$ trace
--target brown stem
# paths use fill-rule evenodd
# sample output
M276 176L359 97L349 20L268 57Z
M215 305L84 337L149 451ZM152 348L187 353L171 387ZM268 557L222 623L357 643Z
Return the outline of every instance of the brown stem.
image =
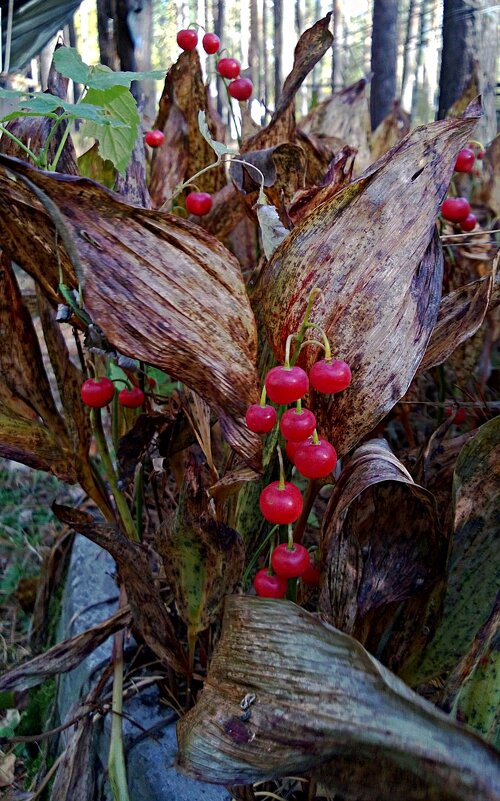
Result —
M302 512L295 525L293 536L294 542L301 543L306 527L308 518L314 502L321 486L317 480L310 479L304 494Z

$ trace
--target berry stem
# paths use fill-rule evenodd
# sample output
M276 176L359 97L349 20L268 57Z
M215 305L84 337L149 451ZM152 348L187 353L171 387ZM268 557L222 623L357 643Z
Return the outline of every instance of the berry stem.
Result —
M458 195L457 189L455 185L454 181L451 181L449 187L449 195L452 197L457 197Z
M228 88L228 83L227 79L223 78L223 82L225 89L227 98L228 108L235 127L236 134L238 143L238 147L241 148L242 141L241 134L239 130L236 118L232 104L232 99L229 93Z
M315 300L318 295L323 295L322 290L318 287L314 287L311 291L309 297L303 321L298 331L295 335L299 347L298 347L292 360L292 366L295 364L300 353L300 348L304 340L309 322L309 317L313 307Z
M253 555L242 577L242 584L244 588L246 588L250 575L257 562L259 557L264 550L271 539L279 528L278 524L272 527L266 536ZM270 552L272 553L273 548L270 548Z
M327 336L323 329L319 326L314 323L307 323L307 328L313 328L320 332L323 340L323 344L319 343L315 340L308 340L303 344L307 344L310 342L317 344L319 344L323 347L325 354L325 359L330 362L332 356L330 344Z
M297 414L301 414L302 412L302 400L300 399L299 398L296 402L296 406L295 413Z
M20 139L13 134L6 128L2 125L0 125L0 132L8 137L30 157L36 166L40 166L39 164L39 160L35 153L28 148Z
M260 192L263 193L264 191L264 183L265 179L264 175L260 169L254 165L249 162L242 159L231 157L231 163L238 163L250 168L254 169L259 175L260 185ZM261 201L260 196L259 198L259 204Z
M485 147L483 143L477 140L469 140L469 144L474 145L476 145L480 150L484 152L486 148Z
M278 455L280 475L279 482L279 490L285 490L285 476L283 460L281 449L279 445L276 446Z
M287 546L289 551L292 551L294 546L294 542L293 529L292 524L288 524L288 546Z
M318 436L317 429L314 429L313 436L312 434L313 443L315 444L319 444L319 438Z
M260 400L260 406L264 407L265 406L266 406L267 395L265 385L264 385L262 389Z
M284 368L288 370L291 368L290 361L291 342L297 337L297 334L290 334L287 338L286 342L285 351L285 357Z

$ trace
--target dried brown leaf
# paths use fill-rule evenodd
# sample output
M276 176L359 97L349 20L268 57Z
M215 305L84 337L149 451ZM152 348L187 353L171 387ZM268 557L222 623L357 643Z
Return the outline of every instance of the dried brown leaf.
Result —
M326 174L320 186L313 186L297 192L291 205L288 209L288 215L295 225L302 221L317 207L331 198L351 182L355 155L355 151L345 145L337 154L332 161Z
M332 400L329 396L312 397L313 409L318 413L320 429L343 455L377 424L405 393L422 358L437 317L441 292L442 255L435 228L435 217L452 173L457 149L467 140L480 112L475 106L464 119L442 121L417 129L355 182L323 204L292 231L263 270L260 281L263 318L270 344L277 359L282 361L287 336L298 329L303 319L309 295L314 286L322 290L324 302L316 302L310 319L324 330L332 342L334 356L346 360L351 366L353 377L351 386ZM302 364L309 368L318 356L317 346L305 348Z
M446 555L446 543L438 534L435 504L430 493L415 483L408 472L391 451L385 439L369 440L358 448L344 468L330 498L323 520L321 532L321 551L324 570L320 600L321 612L327 622L354 636L372 650L375 646L371 630L377 627L377 617L383 616L388 606L425 592L443 572ZM414 617L415 628L420 622Z
M500 217L500 137L496 136L486 150L482 163L483 174L478 193L475 200L482 203L491 210L493 214L496 218Z
M164 87L159 106L159 111L154 127L165 133L165 141L153 154L149 189L155 206L159 207L170 197L175 187L207 165L215 161L215 153L200 132L198 124L198 114L200 110L205 111L208 127L214 139L220 136L221 130L212 113L203 79L199 57L197 51L188 51L182 53L167 73ZM222 188L227 182L224 165L219 165L196 180L199 190L213 194Z
M391 112L386 116L371 135L371 139L370 144L372 156L372 161L376 161L377 159L388 151L409 133L410 129L410 115L405 112L401 107L400 103L396 101L393 105Z
M237 261L223 245L200 228L180 218L130 206L108 191L85 179L69 179L40 172L0 156L0 190L3 230L8 232L3 246L27 269L38 277L40 241L54 254L53 223L46 214L31 216L29 208L40 205L22 182L8 179L5 168L30 180L57 206L74 251L82 266L85 304L89 312L108 338L122 353L157 366L195 390L219 415L224 434L230 443L250 463L258 466L261 444L259 438L249 432L243 420L247 406L258 399L258 380L255 365L255 323ZM68 273L68 257L63 254L62 259ZM52 287L59 283L54 276Z
M0 690L5 691L14 689L20 692L40 684L47 678L71 670L79 664L87 655L93 651L112 634L128 625L131 617L129 607L124 607L104 622L54 646L47 651L4 673L0 678Z
M496 801L500 798L499 755L475 735L463 729L416 694L367 653L356 640L319 621L317 617L286 601L232 595L226 602L222 634L211 663L210 672L197 705L177 723L180 768L193 777L220 784L244 784L289 775L318 774L331 794L339 793L363 801L380 801L387 798L404 801ZM248 719L242 719L241 701L249 694L255 695Z

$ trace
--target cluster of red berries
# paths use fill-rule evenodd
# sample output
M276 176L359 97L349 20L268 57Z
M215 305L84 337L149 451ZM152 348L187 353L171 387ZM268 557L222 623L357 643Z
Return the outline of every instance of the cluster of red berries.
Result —
M104 377L96 379L88 379L82 385L80 394L83 402L88 406L92 408L103 408L111 402L115 393L115 384L109 378ZM118 394L118 403L122 406L128 408L139 408L144 402L145 394L139 387L135 386L130 389L126 388L122 389Z
M289 459L303 476L314 479L328 476L335 468L337 461L336 449L323 437L318 436L315 416L311 410L302 407L302 399L309 390L309 383L318 392L329 394L337 393L347 388L351 381L351 371L348 364L342 360L332 359L328 348L326 357L313 365L308 375L301 367L289 365L287 360L284 365L272 368L266 375L260 404L253 404L247 409L246 420L248 428L253 432L261 434L269 433L275 426L277 419L276 409L265 401L267 396L274 403L281 406L296 403L295 407L287 410L281 415L280 430L286 442L286 452ZM256 594L268 597L284 597L288 579L301 577L309 583L319 582L319 571L311 564L307 548L293 541L290 533L289 542L277 546L272 553L271 564L274 575L267 568L258 572L254 581ZM302 513L303 501L300 491L295 484L285 481L280 452L280 479L271 483L262 490L259 501L260 510L267 521L278 525L294 523Z
M460 225L461 230L465 232L469 232L475 229L477 221L476 216L471 212L471 208L467 199L463 197L447 197L441 207L441 213L444 219ZM456 172L469 174L473 172L476 155L474 151L471 147L465 147L459 151L454 168ZM485 152L481 149L477 155L477 159L482 159Z
M226 57L218 60L217 71L221 77L228 80L227 89L230 96L241 102L249 100L253 91L253 85L249 79L240 77L241 65L237 59ZM203 216L209 213L212 207L212 198L209 193L196 191L189 194L186 199L186 209L191 215ZM198 34L196 30L189 28L177 32L177 43L184 51L193 51L198 45ZM206 54L216 54L220 48L220 40L216 34L206 32L203 37L202 44ZM165 139L164 133L157 129L146 132L144 139L145 143L153 148L161 147Z

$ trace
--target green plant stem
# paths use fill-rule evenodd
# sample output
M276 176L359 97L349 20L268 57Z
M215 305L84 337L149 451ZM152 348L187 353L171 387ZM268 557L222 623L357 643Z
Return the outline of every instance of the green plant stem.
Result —
M102 424L100 409L91 409L91 418L94 434L106 477L108 480L123 528L127 536L132 540L137 542L138 540L136 528L132 516L125 498L118 486L117 478L111 458L108 447Z
M118 452L119 434L119 417L121 410L118 401L118 393L115 391L112 402L111 413L111 438L115 455L115 459Z
M56 171L58 163L63 151L65 145L70 133L70 129L71 127L69 119L68 123L62 137L52 163L48 167L49 171ZM65 117L62 117L61 120L66 119Z
M42 149L40 150L38 159L41 168L45 168L50 145L57 131L61 121L64 119L64 116L59 116L55 121L50 130L48 134L44 145Z
M304 340L309 323L310 314L317 296L322 294L320 287L315 287L311 290L303 321L299 329L295 335L298 347L296 347L294 356L291 360L292 367L296 362L300 353L300 349Z
M239 131L237 122L232 105L232 99L229 93L228 88L228 84L227 80L223 78L223 81L226 93L228 104L228 108L235 127L236 135L238 143L238 147L241 148L242 140L240 131Z
M279 489L284 491L285 487L285 476L283 460L281 449L279 445L277 445L276 448L278 455L280 476L279 481Z
M250 574L252 573L254 567L257 562L259 557L278 528L279 530L279 525L274 525L265 537L252 556L252 557L244 572L242 579L243 589L246 589Z
M309 516L320 487L320 485L318 481L310 479L303 496L303 508L299 518L295 524L293 536L294 542L301 543L305 530Z
M218 156L216 161L200 170L192 176L188 180L177 186L169 199L163 203L159 210L159 211L163 211L167 205L171 205L174 199L177 197L200 176L217 166L222 162L222 157Z
M326 334L322 328L314 323L307 323L306 326L308 329L313 328L320 332L324 343L318 343L313 340L308 340L305 344L310 341L316 344L321 344L324 350L325 354L325 360L330 361L332 357L330 343Z
M137 535L140 542L143 538L143 502L144 480L144 465L141 463L138 471L136 477L134 492L135 508L135 516Z
M124 633L122 629L114 635L113 646L113 679L112 702L112 717L110 747L108 761L109 778L114 801L129 801L129 797L122 734L123 690L123 653ZM126 596L123 586L120 590L120 607L126 603Z
M39 166L39 160L35 153L28 148L22 141L2 125L0 125L0 132L6 135L32 159L36 166Z

